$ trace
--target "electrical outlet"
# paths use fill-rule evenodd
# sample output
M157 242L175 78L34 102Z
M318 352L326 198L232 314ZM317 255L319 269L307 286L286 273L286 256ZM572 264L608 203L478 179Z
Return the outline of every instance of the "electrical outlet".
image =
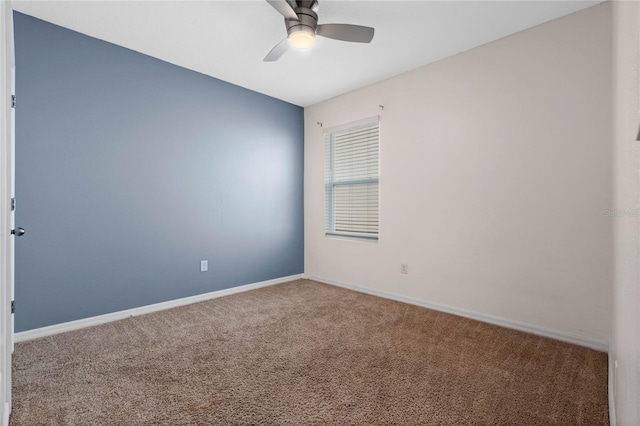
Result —
M201 261L200 262L200 272L207 272L208 270L208 262L207 260L203 260Z
M408 264L401 264L401 266L400 270L401 274L408 274Z

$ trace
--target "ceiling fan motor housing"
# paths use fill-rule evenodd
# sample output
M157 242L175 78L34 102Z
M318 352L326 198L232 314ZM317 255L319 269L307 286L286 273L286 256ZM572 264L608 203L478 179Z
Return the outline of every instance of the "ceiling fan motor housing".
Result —
M287 34L290 35L297 32L305 32L315 36L318 23L318 15L312 10L307 8L299 7L294 9L294 10L298 16L298 20L294 20L285 18L285 22L287 29Z

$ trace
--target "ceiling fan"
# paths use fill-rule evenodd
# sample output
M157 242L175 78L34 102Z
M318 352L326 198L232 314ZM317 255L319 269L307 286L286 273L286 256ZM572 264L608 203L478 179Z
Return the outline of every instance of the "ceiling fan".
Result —
M278 60L290 47L302 50L310 49L314 44L316 35L337 40L362 43L370 43L374 35L374 28L356 25L344 24L318 24L318 16L316 12L318 8L318 0L265 0L284 17L288 36L277 44L265 57L262 61L271 62Z

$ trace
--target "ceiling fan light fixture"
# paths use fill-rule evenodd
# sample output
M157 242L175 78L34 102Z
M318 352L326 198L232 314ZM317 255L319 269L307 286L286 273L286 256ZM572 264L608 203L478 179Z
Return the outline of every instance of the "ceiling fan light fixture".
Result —
M300 31L296 31L289 34L288 38L290 46L296 49L301 50L306 50L310 49L314 46L315 40L315 34L307 31L302 30Z
M290 48L301 50L308 50L314 46L316 36L343 41L359 43L370 43L374 35L374 28L357 25L345 24L318 24L318 16L316 12L318 8L318 0L266 0L284 19L288 37L283 39L264 57L263 62L275 62Z

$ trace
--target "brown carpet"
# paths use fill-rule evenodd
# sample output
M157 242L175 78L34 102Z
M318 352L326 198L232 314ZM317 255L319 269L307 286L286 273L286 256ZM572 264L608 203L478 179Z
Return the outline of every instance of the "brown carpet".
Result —
M19 344L14 355L14 399L10 425L376 425L608 425L606 354L573 345L305 280L301 280Z

